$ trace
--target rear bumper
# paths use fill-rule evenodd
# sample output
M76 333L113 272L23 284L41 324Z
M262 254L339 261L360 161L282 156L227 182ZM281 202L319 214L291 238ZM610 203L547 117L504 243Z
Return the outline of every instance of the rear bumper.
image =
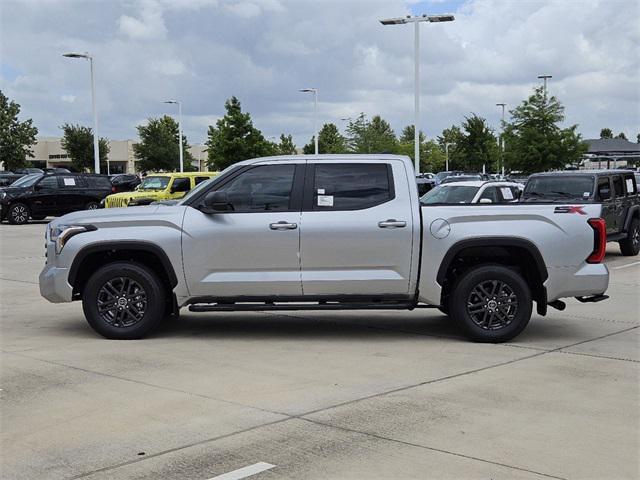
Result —
M549 277L545 284L547 290L548 302L561 298L570 297L585 297L602 294L607 290L609 282L609 272L605 264L589 264L585 263L579 267L566 267L548 268Z
M68 282L68 277L69 269L58 267L51 265L46 265L39 276L39 285L41 296L53 303L57 303L72 302L73 289Z

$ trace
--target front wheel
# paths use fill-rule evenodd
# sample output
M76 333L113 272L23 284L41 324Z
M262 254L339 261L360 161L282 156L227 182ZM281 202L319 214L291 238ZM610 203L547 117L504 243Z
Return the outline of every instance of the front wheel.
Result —
M9 209L7 213L7 218L10 223L16 225L22 225L28 223L30 215L30 211L28 206L24 204L20 203L14 203Z
M640 251L640 222L637 216L632 219L629 227L629 231L627 237L623 240L619 241L619 243L622 255L627 256L636 256Z
M85 210L96 210L99 208L99 204L97 202L91 201L85 205Z
M532 298L530 290L522 276L512 269L499 265L485 265L470 269L459 278L453 289L449 304L451 317L459 324L470 339L479 342L495 343L504 342L512 339L522 332L530 320L532 309Z
M153 271L142 265L134 263L114 262L100 268L91 276L86 285L82 296L83 308L87 321L95 331L106 338L113 339L140 339L155 328L163 318L165 310L165 290L161 281Z

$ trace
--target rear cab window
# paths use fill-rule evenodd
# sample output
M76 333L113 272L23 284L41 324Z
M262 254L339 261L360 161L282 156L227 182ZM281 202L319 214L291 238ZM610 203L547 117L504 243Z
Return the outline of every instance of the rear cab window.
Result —
M632 173L631 173L623 175L625 189L627 196L637 195L637 187L634 176Z
M395 196L393 188L393 178L390 164L380 163L347 163L343 164L333 163L322 163L320 164L310 164L313 173L312 210L318 211L327 210L359 210L373 207L391 201Z
M618 175L614 175L612 178L613 183L613 187L615 194L616 197L623 197L624 195L624 190L623 185L622 176Z
M587 175L568 175L561 174L557 175L543 175L529 178L524 191L523 198L530 201L538 200L543 201L570 200L574 201L579 200L585 201L592 199L595 188L595 177Z

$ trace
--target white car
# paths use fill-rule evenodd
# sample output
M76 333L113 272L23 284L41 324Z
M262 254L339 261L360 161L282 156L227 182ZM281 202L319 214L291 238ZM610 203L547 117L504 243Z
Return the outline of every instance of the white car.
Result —
M462 181L458 182L440 184L420 198L421 204L467 204L486 203L495 204L517 202L525 185L514 182L478 181Z

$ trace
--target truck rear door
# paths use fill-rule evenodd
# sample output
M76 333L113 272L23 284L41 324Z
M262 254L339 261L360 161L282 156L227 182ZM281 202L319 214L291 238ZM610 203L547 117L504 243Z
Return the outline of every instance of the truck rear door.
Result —
M304 296L381 295L409 295L412 261L413 232L412 205L406 172L402 162L391 160L387 162L308 160L305 180L305 189L301 219L301 273Z

